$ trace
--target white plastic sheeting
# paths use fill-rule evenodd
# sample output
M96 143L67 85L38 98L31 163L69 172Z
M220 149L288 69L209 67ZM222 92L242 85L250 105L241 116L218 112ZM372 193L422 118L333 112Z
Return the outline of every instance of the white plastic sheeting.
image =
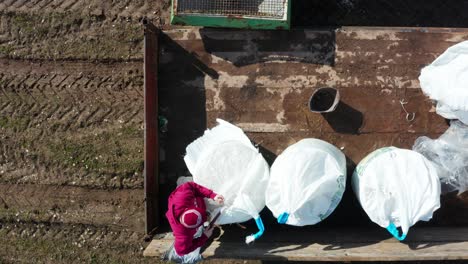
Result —
M425 136L421 137L416 140L413 147L414 150L420 153L433 163L437 170L442 186L443 193L451 192L456 190L459 194L468 190L468 126L459 121L452 121L449 129L437 139L431 139Z

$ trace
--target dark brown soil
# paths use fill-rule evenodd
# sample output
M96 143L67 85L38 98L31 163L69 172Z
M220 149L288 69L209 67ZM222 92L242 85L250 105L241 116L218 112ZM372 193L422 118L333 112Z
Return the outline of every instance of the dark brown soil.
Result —
M143 140L143 34L141 19L146 16L157 24L165 23L169 1L132 0L128 1L37 0L33 1L9 0L0 2L0 241L0 262L15 263L53 263L128 263L143 262L142 253L144 246Z

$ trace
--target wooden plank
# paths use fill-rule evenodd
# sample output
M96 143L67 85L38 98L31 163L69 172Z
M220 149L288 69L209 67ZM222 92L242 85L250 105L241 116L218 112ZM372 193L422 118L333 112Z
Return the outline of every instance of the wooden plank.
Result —
M223 67L219 70L216 68L210 69L216 72L216 76L212 77L202 72L187 61L176 59L173 63L181 63L182 67L168 66L162 70L166 76L161 81L161 89L173 89L182 86L199 89L214 90L221 88L259 87L273 89L296 89L330 86L341 88L369 88L385 90L406 88L419 89L418 75L423 64L405 65L399 65L383 64L382 66L366 65L362 62L372 59L364 57L358 57L359 61L355 63L349 58L347 62L338 64L334 67L326 66L320 67L298 63L289 63L274 66L268 63L268 66L259 68L251 66L233 69L229 67ZM177 79L177 75L185 77Z
M240 239L236 241L224 238L226 233L222 233L220 237L216 238L202 253L205 258L232 258L293 261L400 261L423 260L451 260L468 259L468 228L413 228L410 232L406 242L400 243L393 238L389 238L382 230L346 230L342 229L326 230L313 230L301 231L301 230L277 232L273 234L267 234L253 245L247 245ZM153 240L144 252L144 256L159 256L173 243L169 235L164 239Z
M333 114L322 115L309 112L308 101L315 89L310 87L299 89L286 88L274 89L250 86L243 88L220 88L206 91L206 102L207 120L213 120L221 118L237 124L248 132L298 132L302 131L329 132L370 133L442 133L447 129L446 120L435 113L432 102L419 90L377 89L358 87L348 89L344 88L339 89L341 98L341 103ZM407 111L415 114L414 120L409 122L406 118L406 113L401 105L400 100L409 103L404 106Z
M402 242L395 239L384 229L379 227L373 223L366 228L362 227L336 227L332 228L328 227L320 227L316 225L300 227L296 227L285 225L281 225L276 222L268 223L268 230L257 243L266 243L266 241L274 243L316 243L321 244L344 243L365 243L372 244L381 242L399 244L397 243L422 243L463 242L468 242L468 227L412 227L406 239ZM215 229L213 241L228 242L243 242L243 238L255 229L256 225L252 222L242 223L246 229L231 225L220 226ZM172 232L166 232L157 235L156 240L173 240L173 236Z

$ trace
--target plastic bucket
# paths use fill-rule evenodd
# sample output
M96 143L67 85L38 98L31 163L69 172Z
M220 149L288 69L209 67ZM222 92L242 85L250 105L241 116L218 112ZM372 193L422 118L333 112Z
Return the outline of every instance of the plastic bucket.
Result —
M311 112L318 113L325 113L334 111L336 109L340 99L340 96L338 90L328 87L319 88L314 92L310 98L309 103L309 108Z

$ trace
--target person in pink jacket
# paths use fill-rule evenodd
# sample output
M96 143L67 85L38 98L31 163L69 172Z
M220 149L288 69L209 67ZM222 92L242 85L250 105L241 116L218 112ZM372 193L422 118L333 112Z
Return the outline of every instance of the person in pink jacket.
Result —
M215 193L211 190L204 187L193 182L188 182L179 186L170 194L168 202L168 209L166 216L173 231L173 234L175 238L174 248L178 256L182 256L190 253L205 244L213 232L213 227L205 230L203 232L198 238L194 238L198 228L207 220L206 207L204 198L209 198L214 200L220 205L224 203L224 197Z

